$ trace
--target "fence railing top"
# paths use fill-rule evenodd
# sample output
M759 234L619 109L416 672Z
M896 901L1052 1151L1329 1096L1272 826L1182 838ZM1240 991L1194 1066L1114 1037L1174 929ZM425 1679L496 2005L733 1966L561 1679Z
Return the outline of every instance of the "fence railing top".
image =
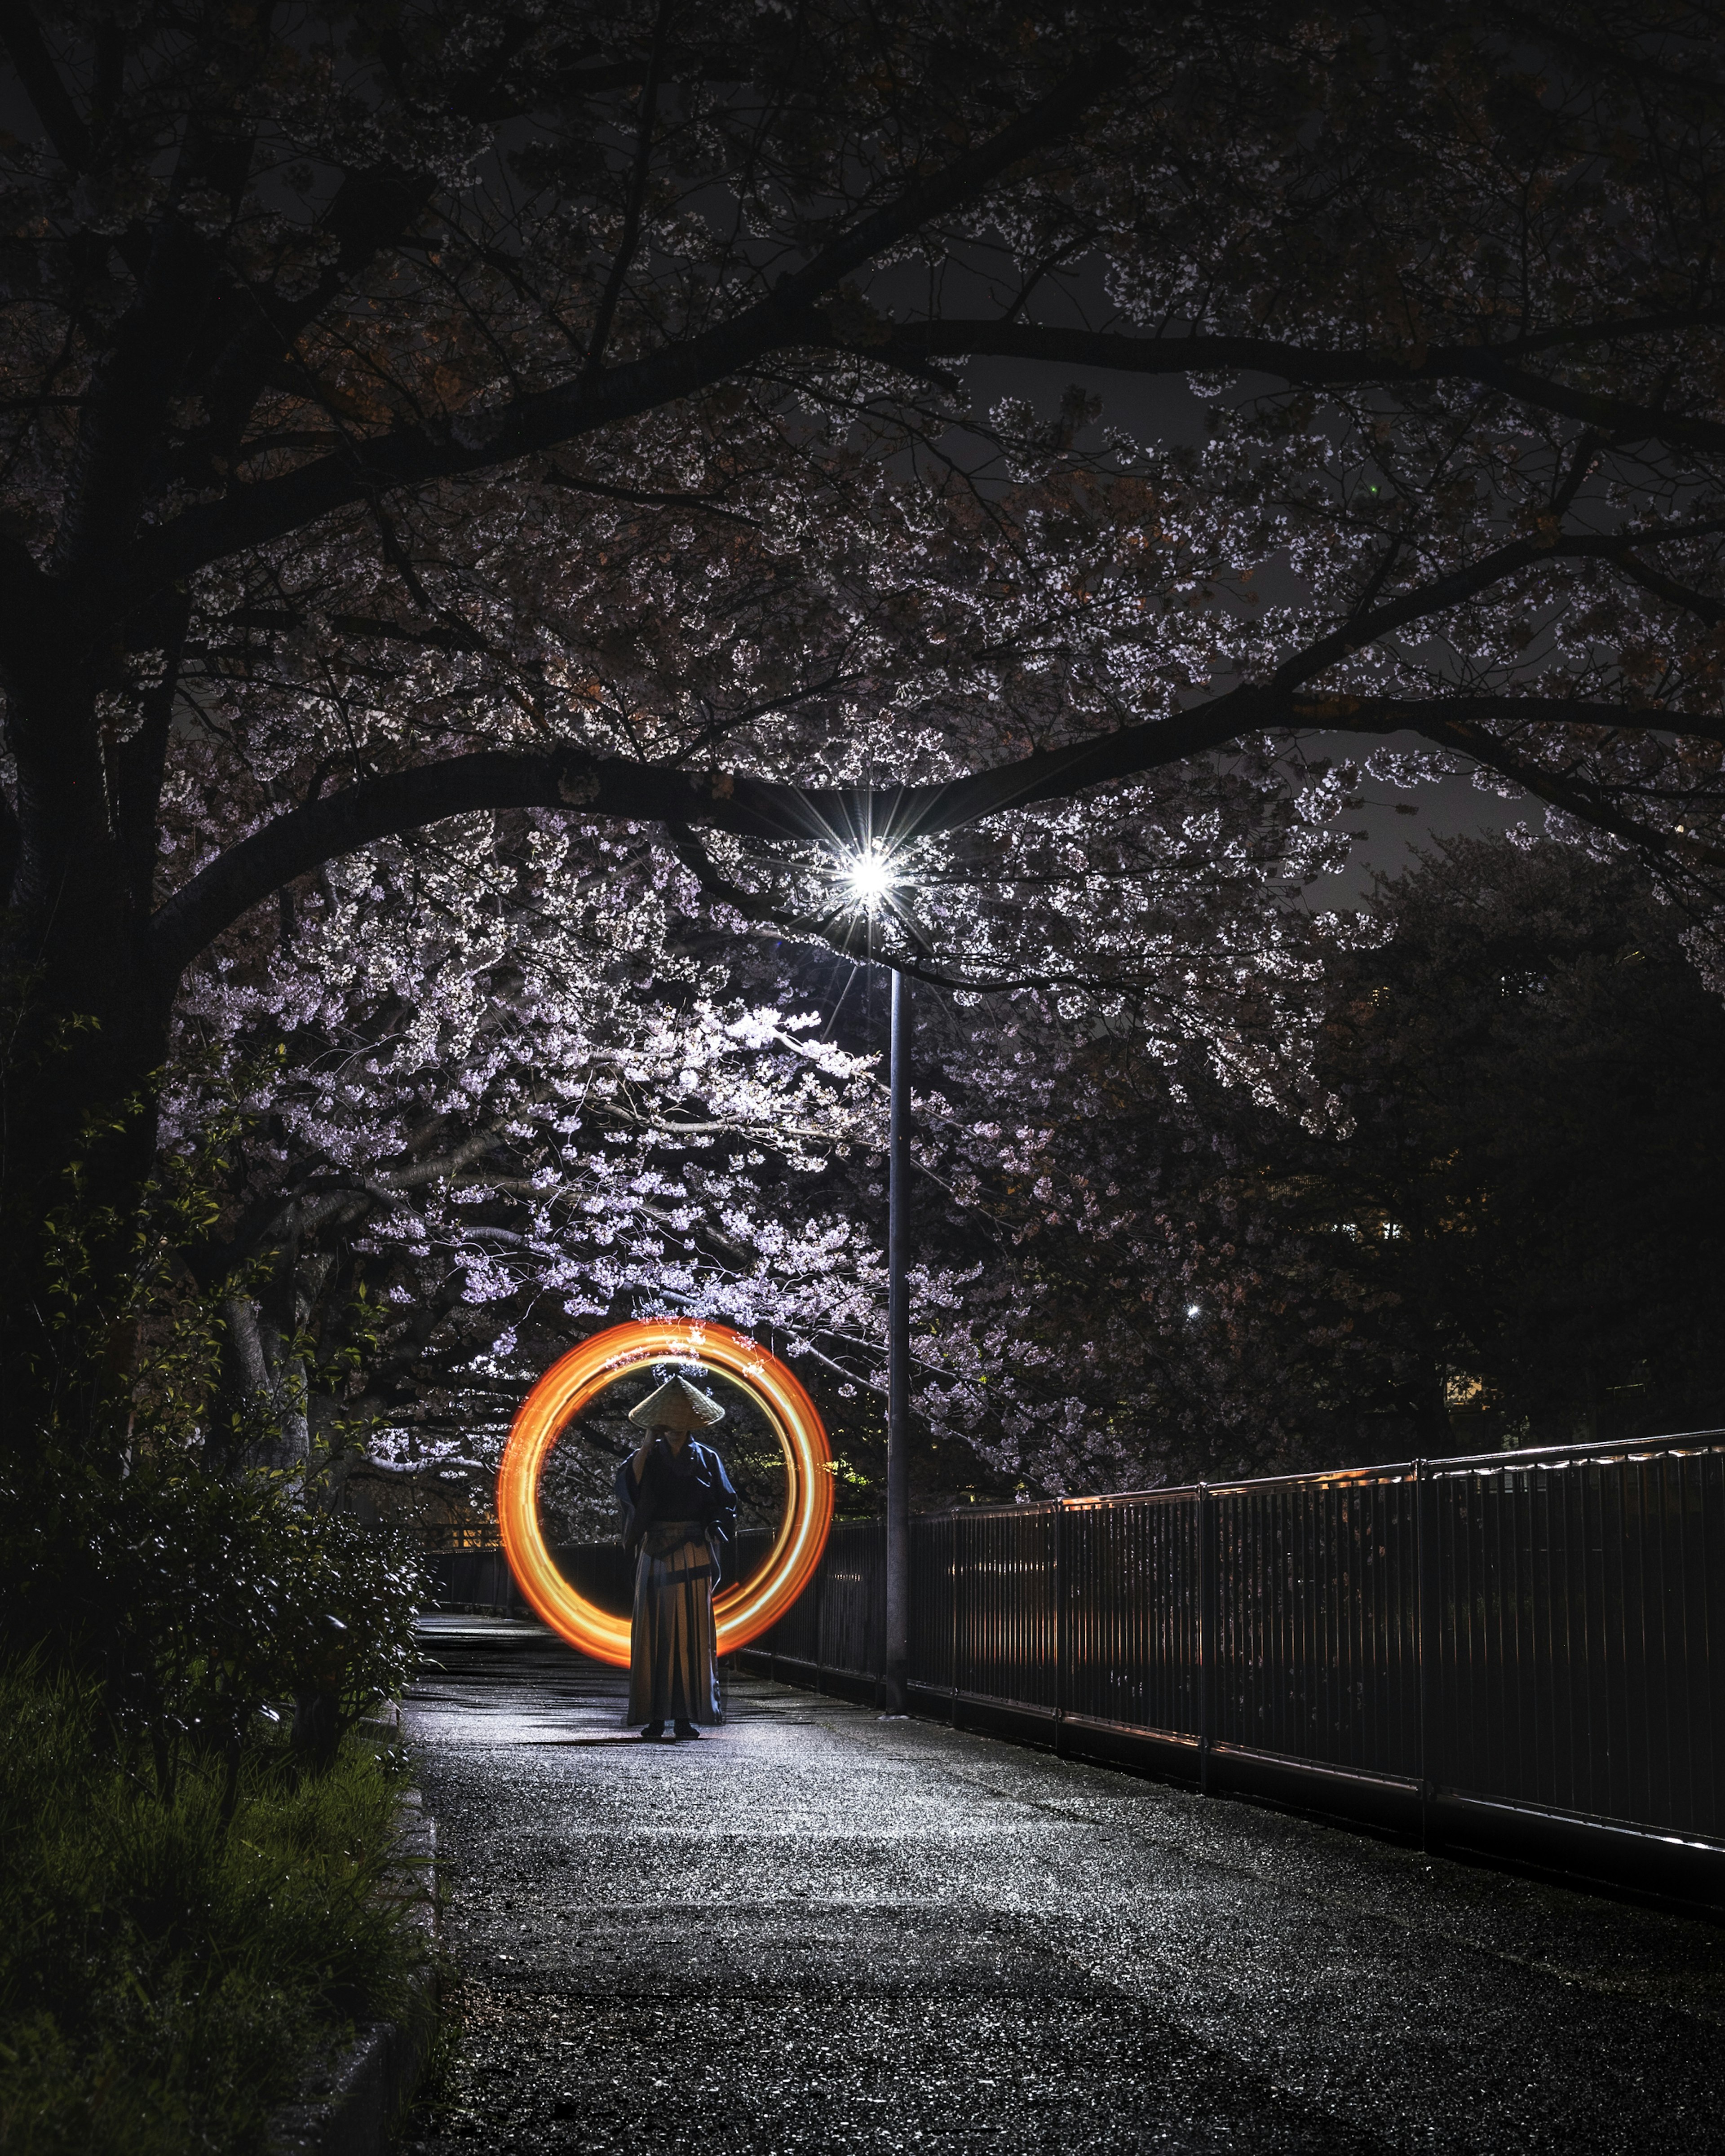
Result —
M1028 1517L1071 1512L1189 1499L1203 1494L1228 1496L1280 1487L1320 1487L1349 1482L1396 1483L1414 1481L1421 1466L1430 1474L1476 1473L1647 1456L1692 1448L1707 1451L1725 1449L1725 1428L1527 1448L1341 1468L1312 1470L1288 1475L1235 1479L1082 1496L1066 1496L1005 1504L957 1506L915 1516L921 1521L955 1520L973 1517Z
M1538 1447L1430 1459L1425 1463L1430 1470L1439 1472L1477 1471L1491 1468L1515 1468L1617 1458L1632 1459L1692 1448L1707 1452L1725 1448L1725 1429L1709 1430L1562 1445Z

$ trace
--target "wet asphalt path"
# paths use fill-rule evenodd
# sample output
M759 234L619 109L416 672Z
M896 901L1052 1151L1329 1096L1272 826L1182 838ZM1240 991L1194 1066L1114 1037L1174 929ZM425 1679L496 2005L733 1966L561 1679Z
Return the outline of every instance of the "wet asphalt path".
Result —
M1240 1804L1204 1800L1146 1780L747 1679L732 1680L728 1726L693 1744L644 1745L619 1729L623 1682L526 1624L435 1619L407 1724L449 1867L445 1935L459 1965L465 2038L450 2102L410 2147L431 2151L713 2151L1072 2149L1366 2156L1368 2152L1725 2151L1725 1933L1712 1926L1445 1861Z

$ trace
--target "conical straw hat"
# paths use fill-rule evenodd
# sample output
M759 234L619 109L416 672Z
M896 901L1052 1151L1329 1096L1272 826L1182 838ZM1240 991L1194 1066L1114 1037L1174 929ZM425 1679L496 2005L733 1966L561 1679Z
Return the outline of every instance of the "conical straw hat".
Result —
M722 1419L726 1411L717 1400L679 1376L673 1376L630 1412L628 1419L639 1426L685 1430L715 1424Z

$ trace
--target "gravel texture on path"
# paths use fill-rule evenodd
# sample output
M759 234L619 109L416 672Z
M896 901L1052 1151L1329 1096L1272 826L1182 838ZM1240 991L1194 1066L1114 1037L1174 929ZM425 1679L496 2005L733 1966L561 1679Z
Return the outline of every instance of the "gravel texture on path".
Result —
M644 1743L620 1727L624 1682L528 1624L444 1618L427 1623L428 1669L409 1700L406 1725L449 1866L446 1937L459 1964L465 2035L448 2102L407 2145L424 2156L458 2150L717 2152L1063 2149L1368 2156L1366 2152L1725 2151L1725 1932L1707 1923L1444 1860L1241 1803L1204 1799L1143 1779L733 1676L726 1725L693 1743Z

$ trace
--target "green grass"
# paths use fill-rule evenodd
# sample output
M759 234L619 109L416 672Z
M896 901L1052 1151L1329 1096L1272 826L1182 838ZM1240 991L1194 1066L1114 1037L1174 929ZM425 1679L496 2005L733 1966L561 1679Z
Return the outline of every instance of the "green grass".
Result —
M326 1774L301 1779L281 1747L260 1744L244 1760L232 1819L223 1820L225 1773L219 1763L186 1764L171 1802L103 1749L97 1704L88 1692L15 1671L0 1673L0 2148L8 2156L199 2156L262 2150L269 2114L293 2094L306 2062L363 2022L412 2012L428 1946L406 1915L401 1880L390 1875L398 1779L372 1749L352 1739Z

